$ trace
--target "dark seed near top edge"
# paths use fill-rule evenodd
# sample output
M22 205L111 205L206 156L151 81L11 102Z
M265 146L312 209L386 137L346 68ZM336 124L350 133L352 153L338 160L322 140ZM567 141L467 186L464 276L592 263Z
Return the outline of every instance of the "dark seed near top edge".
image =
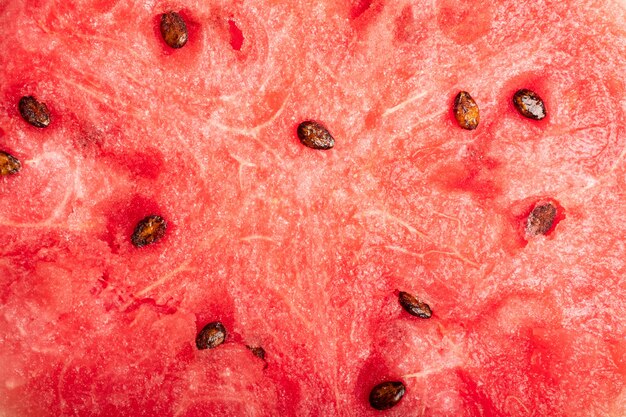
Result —
M4 151L0 151L0 176L12 175L18 173L21 169L21 164L19 160L10 154Z
M187 43L188 37L188 32L186 24L182 17L177 12L170 11L170 12L162 14L161 18L160 29L161 34L166 44L172 48L177 49L182 48Z
M301 143L310 148L318 150L327 150L333 148L335 143L335 140L326 127L317 122L308 120L300 123L297 129L297 134Z
M197 349L201 350L208 349L212 349L224 343L227 333L225 328L221 322L217 321L206 324L203 328L198 334L196 338L196 343Z
M40 128L46 128L50 123L50 114L46 104L38 101L32 96L25 96L20 99L18 106L20 114L24 120L33 126Z
M135 228L131 237L131 241L133 245L139 248L156 242L164 236L167 228L167 223L161 216L155 215L150 215L140 221Z
M369 397L369 402L372 408L379 410L386 410L391 408L398 404L404 395L406 390L405 386L402 382L396 381L387 381L389 382L384 382L377 385L371 390Z
M462 91L457 94L454 103L454 107L453 109L455 117L460 127L467 130L472 130L476 129L480 121L479 108L475 101L468 92Z
M406 292L399 292L399 302L405 311L412 315L417 317L426 319L432 317L432 311L429 305L419 300L412 295Z
M545 235L553 226L557 213L557 209L553 203L548 202L546 203L536 205L529 215L526 222L526 233L530 236Z
M533 91L526 89L520 89L513 95L513 104L520 114L525 117L536 120L540 120L546 117L546 109L543 100Z

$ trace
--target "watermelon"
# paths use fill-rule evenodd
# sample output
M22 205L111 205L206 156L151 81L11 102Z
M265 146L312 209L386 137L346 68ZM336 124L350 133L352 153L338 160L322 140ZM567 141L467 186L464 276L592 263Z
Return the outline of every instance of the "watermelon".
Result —
M85 0L70 2L3 0L0 7L0 417L53 416L613 416L626 416L626 162L626 24L624 4L615 0L436 2L367 0L145 1Z

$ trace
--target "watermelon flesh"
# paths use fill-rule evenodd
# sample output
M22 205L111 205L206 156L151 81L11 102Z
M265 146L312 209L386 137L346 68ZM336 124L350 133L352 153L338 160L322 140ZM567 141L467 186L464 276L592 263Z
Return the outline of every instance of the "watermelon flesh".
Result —
M21 160L21 172L0 179L0 416L18 416L622 416L626 415L626 248L621 238L626 234L626 99L626 23L623 3L593 0L464 2L304 1L117 2L109 0L63 2L10 0L0 3L0 148ZM336 138L335 148L321 152L301 145L295 131L302 120L319 120ZM407 392L397 406L383 412L372 409L367 400L373 385L396 379L404 382ZM171 10L181 13L190 34L186 46L175 50L164 44L159 31L160 15ZM155 213L167 220L167 233L158 243L137 249L129 239L138 221ZM530 88L545 100L548 116L540 122L520 117L510 99L519 88ZM480 125L473 131L459 129L451 109L456 93L468 90L480 108ZM523 231L529 212L541 201L553 201L559 213L547 234L529 237ZM52 120L47 128L30 127L20 116L17 102L30 94L48 105ZM214 349L197 350L194 337L205 324L219 320L228 331L226 342ZM432 318L424 320L406 314L398 303L398 290L415 294L432 308ZM265 360L255 355L252 346L265 349Z

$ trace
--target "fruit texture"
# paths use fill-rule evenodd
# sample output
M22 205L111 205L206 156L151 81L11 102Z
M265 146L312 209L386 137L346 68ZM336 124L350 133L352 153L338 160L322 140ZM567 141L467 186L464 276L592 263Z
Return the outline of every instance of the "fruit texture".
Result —
M12 417L67 416L586 416L626 416L626 160L626 23L622 3L592 0L459 2L296 0L150 2L98 0L71 2L0 0L0 149L4 154L0 196L0 415ZM298 136L298 125L313 120L333 135L332 149L306 147ZM470 94L480 113L480 123L472 130L461 128L455 114L455 97L462 91ZM538 120L522 116L514 103L514 94L526 89L542 99L546 116ZM401 402L393 395L375 410L369 400L373 388L388 381L402 387ZM397 300L400 290L427 304L432 314L427 320L408 314ZM222 324L212 349L197 349L196 337L209 322Z

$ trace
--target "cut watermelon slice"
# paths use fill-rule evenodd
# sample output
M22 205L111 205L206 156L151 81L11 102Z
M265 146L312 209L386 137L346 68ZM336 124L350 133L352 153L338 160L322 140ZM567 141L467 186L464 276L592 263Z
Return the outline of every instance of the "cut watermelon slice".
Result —
M393 2L384 0L127 2L108 0L65 2L7 0L0 3L0 337L0 417L63 416L572 416L623 417L626 413L626 208L626 22L623 3L604 1ZM537 97L544 103L545 117L524 117L522 104L531 116L541 109ZM455 99L465 91L472 102Z

